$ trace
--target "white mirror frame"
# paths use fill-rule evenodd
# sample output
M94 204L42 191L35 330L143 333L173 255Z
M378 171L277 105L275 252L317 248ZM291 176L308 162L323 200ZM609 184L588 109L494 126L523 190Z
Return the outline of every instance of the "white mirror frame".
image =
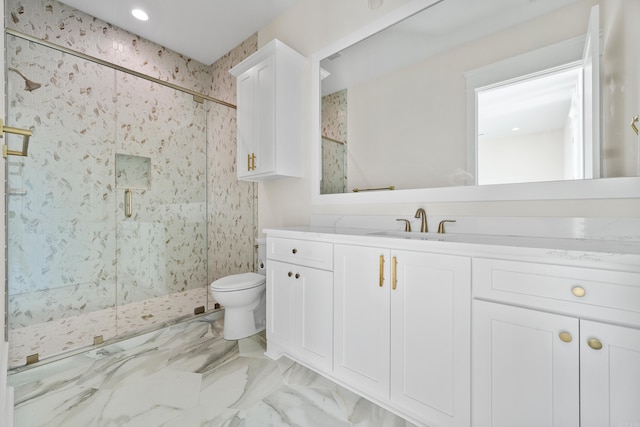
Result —
M311 192L313 205L367 204L376 203L410 203L418 201L443 202L545 200L580 199L613 199L640 198L640 177L612 178L586 180L509 184L431 188L359 193L327 194L320 194L321 166L321 102L320 61L325 58L350 46L442 0L414 0L400 7L383 17L314 53L311 58L311 139Z

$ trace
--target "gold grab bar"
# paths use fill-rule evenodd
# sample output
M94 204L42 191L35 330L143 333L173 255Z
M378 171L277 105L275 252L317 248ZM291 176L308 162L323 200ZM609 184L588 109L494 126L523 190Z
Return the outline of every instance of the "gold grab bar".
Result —
M356 192L374 191L387 190L391 191L395 190L395 186L388 186L390 187L373 188L369 188L361 189L355 188L351 191Z
M21 156L25 157L28 156L28 150L29 140L32 135L32 131L31 130L5 126L3 121L4 120L0 119L0 126L2 129L2 134L0 134L0 138L2 138L4 133L14 134L23 136L23 145L21 151L13 150L9 150L6 144L3 145L3 156L5 159L9 155Z
M379 282L379 286L382 287L383 286L384 278L384 255L380 255L380 267Z

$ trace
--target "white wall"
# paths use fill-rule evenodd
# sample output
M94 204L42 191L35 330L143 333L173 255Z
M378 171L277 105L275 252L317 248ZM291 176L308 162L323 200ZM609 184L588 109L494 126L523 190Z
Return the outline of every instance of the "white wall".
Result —
M259 205L258 228L300 225L309 224L310 214L397 215L408 215L414 212L416 207L426 206L429 215L508 216L612 217L640 217L640 199L594 200L519 201L446 203L431 203L427 200L416 200L412 203L394 204L322 205L312 205L310 194L310 144L312 132L310 128L310 96L311 90L310 65L308 61L305 77L305 93L303 117L307 118L304 124L303 144L305 175L304 179L275 181L259 185ZM260 47L274 38L278 38L309 58L313 53L403 5L411 2L399 0L386 0L380 9L369 10L366 0L303 0L258 33ZM559 15L554 25L562 27L576 19L572 10L563 15ZM542 45L549 44L543 31L535 40ZM584 0L590 5L598 1ZM477 55L487 55L484 51ZM508 51L508 45L503 51Z

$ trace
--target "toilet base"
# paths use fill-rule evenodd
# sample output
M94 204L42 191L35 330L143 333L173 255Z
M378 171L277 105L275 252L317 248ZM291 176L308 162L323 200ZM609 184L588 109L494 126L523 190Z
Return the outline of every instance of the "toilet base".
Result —
M266 320L264 317L261 319L256 319L252 310L229 309L225 308L224 320L223 337L226 340L237 340L249 337L265 330L266 328Z

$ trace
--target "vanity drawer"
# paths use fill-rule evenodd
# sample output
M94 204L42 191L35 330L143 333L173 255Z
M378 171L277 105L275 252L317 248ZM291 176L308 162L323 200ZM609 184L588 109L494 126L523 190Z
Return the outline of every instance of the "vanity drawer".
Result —
M559 303L568 302L582 304L586 307L625 310L631 312L640 313L640 274L620 271L535 263L476 258L473 262L473 279L474 297L486 298L519 304L553 308L550 304L555 301Z
M299 265L328 270L333 270L333 243L271 237L267 237L267 258Z

